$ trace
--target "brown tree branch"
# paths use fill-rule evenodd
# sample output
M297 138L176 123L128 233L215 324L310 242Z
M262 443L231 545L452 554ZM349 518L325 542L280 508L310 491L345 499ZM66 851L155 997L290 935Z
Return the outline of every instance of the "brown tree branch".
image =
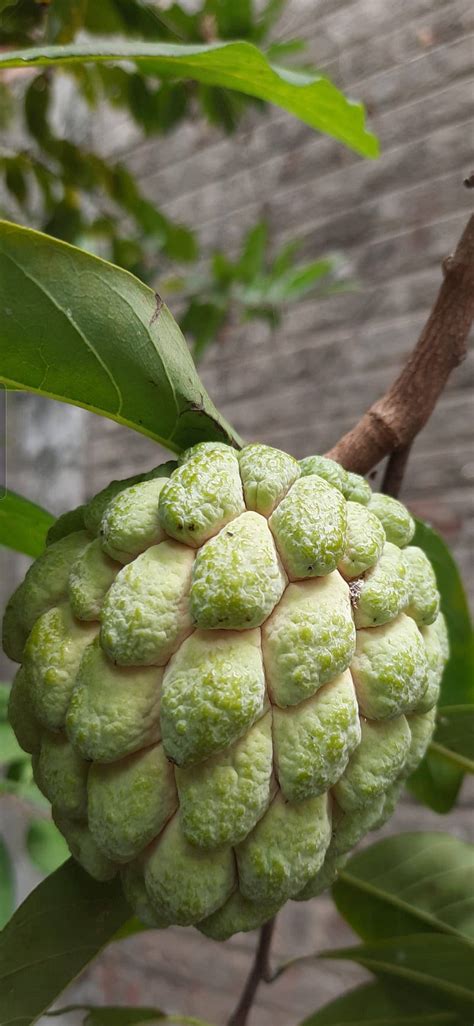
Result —
M375 402L350 432L346 433L327 455L341 463L346 469L366 473L388 454L406 450L429 418L452 370L465 358L468 334L474 317L474 214L469 220L454 253L443 262L444 277L434 306L415 347L398 377L382 398Z
M228 1026L245 1026L259 985L263 981L269 983L272 977L270 966L270 948L276 920L274 917L262 927L259 933L259 940L251 970L238 1003L228 1022Z

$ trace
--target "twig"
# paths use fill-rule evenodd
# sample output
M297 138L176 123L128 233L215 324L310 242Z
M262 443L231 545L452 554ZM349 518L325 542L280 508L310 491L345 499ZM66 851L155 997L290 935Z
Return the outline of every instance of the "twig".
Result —
M409 448L415 437L429 418L452 370L465 359L468 334L474 317L474 214L469 220L454 253L443 262L444 278L434 306L415 347L398 377L383 397L374 403L352 430L345 435L327 455L339 462L347 469L365 473L374 467L386 455Z
M270 982L272 976L270 966L270 951L272 938L277 918L273 918L262 927L259 934L259 939L252 967L238 1003L228 1022L228 1026L245 1026L257 990L261 981Z
M412 447L412 442L404 447L394 450L388 460L381 486L381 491L394 497L399 495L406 467Z

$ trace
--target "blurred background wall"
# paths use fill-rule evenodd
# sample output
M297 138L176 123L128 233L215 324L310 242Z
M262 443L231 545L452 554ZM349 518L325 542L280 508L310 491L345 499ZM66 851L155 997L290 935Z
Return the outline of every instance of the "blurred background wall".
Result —
M309 299L290 309L276 332L260 321L232 329L207 355L200 372L216 403L244 437L268 442L300 455L327 450L387 386L415 341L431 307L441 280L441 261L455 245L473 201L461 182L472 165L472 79L474 6L450 0L320 0L289 0L278 36L306 38L310 61L366 106L383 151L379 161L364 161L274 108L265 118L248 111L236 137L226 138L208 126L188 122L172 136L143 142L128 121L105 112L81 131L106 153L126 158L147 193L166 213L195 227L207 255L216 245L234 254L245 229L263 214L269 219L274 247L295 236L304 237L303 255L312 260L334 249L342 253L349 274L358 282L358 291L320 301ZM82 501L114 476L124 476L160 462L161 453L151 441L83 411L23 394L8 398L8 485L57 513ZM245 975L253 937L239 937L219 947L188 930L139 936L105 953L68 994L67 1000L153 1003L222 1022ZM412 509L432 522L451 543L474 595L470 508L474 476L473 431L473 352L454 374L432 418L414 446L401 496ZM298 1020L363 975L357 968L328 963L291 972L272 988L262 990L251 1026L282 1026ZM326 897L303 908L294 904L283 912L276 940L277 958L352 940ZM467 837L473 808L466 791L457 810L443 821L406 799L389 829L447 829ZM6 554L1 589L4 598L24 572L26 560ZM23 887L31 886L32 872L24 864ZM10 829L21 832L21 816Z

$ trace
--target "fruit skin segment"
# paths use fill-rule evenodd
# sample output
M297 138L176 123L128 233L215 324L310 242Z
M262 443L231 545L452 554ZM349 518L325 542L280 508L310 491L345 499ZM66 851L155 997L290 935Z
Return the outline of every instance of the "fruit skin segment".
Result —
M265 682L259 631L246 632L209 632L197 631L186 640L168 665L163 678L161 721L165 750L169 758L179 766L192 765L222 751L244 734L266 708Z
M101 612L101 642L104 649L113 662L125 666L153 665L164 666L192 629L188 599L194 555L191 550L171 540L167 540L151 547L121 569L106 595Z
M280 709L275 706L273 710L273 731L276 771L282 792L287 801L295 802L327 792L338 781L361 740L361 731L357 699L350 671L347 670L338 677L330 681L311 698L295 707Z
M317 475L309 475L296 481L286 496L272 514L269 521L284 568L291 581L322 576L334 570L345 549L347 518L346 504L340 492Z
M205 543L197 554L193 569L190 598L191 615L194 625L203 629L249 630L264 623L282 596L287 582L273 539L265 518L256 512L249 511L242 514L216 536Z
M355 650L356 633L352 617L349 588L340 575L336 572L308 581L290 584L281 601L262 629L263 650L269 693L274 704L281 707L296 705L315 694L320 687L337 676L349 666Z
M76 860L99 881L119 874L126 897L137 915L149 926L192 925L217 941L260 926L288 900L308 900L330 886L355 843L390 817L409 774L419 765L434 731L439 688L450 649L433 571L423 551L411 545L414 521L401 502L373 493L366 481L323 456L301 460L256 442L237 452L223 443L198 443L174 462L122 481L114 481L83 506L59 518L49 532L47 546L9 602L4 621L4 650L21 665L11 690L8 715L20 745L32 755L34 775Z

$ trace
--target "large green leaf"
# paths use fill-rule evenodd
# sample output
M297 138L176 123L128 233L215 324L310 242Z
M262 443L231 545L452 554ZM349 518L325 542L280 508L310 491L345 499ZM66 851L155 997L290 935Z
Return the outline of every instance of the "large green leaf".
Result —
M0 935L0 1023L4 1026L29 1026L43 1013L62 991L111 939L124 922L131 916L117 880L107 883L96 883L70 858L33 891L19 908Z
M257 48L246 42L221 42L208 45L182 45L136 41L107 43L86 43L63 46L46 46L5 53L0 56L0 67L14 67L60 65L82 62L133 61L144 71L163 77L195 79L208 85L221 86L270 102L286 110L312 127L337 139L364 156L375 157L378 153L377 139L365 127L363 106L348 99L326 78L272 66Z
M380 983L367 983L337 998L305 1019L299 1026L364 1026L368 1023L372 1026L451 1026L459 1021L455 1014L448 1012L439 1012L429 999L425 1002L413 1002L412 994L406 996L399 990L391 991ZM426 1006L421 1011L420 1005Z
M429 930L447 933L474 940L474 846L446 833L406 833L384 839L353 856L341 872L333 888L333 896L339 911L356 933L366 941L370 941Z
M474 983L473 962L474 948L471 944L456 937L437 934L415 934L415 935L384 940L354 948L334 950L322 953L321 957L354 961L368 969L380 979L396 982L400 986L416 994L428 995L439 1011L445 1010L462 1015L463 1026L472 1026L472 1017L474 1013Z
M421 765L410 778L409 787L418 799L440 813L448 812L454 806L463 778L463 773L468 767L464 761L465 745L459 753L460 759L452 758L456 753L452 746L455 735L451 730L451 747L445 745L443 740L446 736L443 706L474 705L474 637L468 605L459 569L443 539L429 525L417 520L414 543L425 551L434 567L441 598L441 606L447 622L450 645L450 657L444 673L441 689L439 723L431 746ZM471 744L471 759L474 754Z
M47 532L54 521L53 515L27 499L11 491L7 490L0 502L0 544L30 556L36 557L43 551Z
M239 445L239 439L215 408L200 381L180 329L159 297L128 272L74 247L34 231L0 221L0 309L2 313L0 379L9 387L27 390L87 408L152 437L176 453L197 441L219 439Z

